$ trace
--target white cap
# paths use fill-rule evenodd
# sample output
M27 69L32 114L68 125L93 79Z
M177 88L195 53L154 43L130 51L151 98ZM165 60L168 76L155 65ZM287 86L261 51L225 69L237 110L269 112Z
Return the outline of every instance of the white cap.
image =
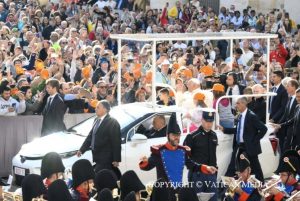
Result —
M162 65L170 65L170 64L169 60L165 59L161 64Z

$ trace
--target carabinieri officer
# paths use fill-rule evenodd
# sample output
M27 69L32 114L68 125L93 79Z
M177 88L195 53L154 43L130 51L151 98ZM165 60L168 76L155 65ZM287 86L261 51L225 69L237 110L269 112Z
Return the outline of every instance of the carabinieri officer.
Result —
M202 164L206 164L210 166L217 167L216 152L216 148L218 144L218 139L216 133L212 129L214 118L214 110L204 108L202 112L202 123L200 127L194 132L188 135L183 144L191 148L191 159L196 162ZM209 201L217 201L217 173L213 174L205 174L199 171L194 171L193 169L189 169L188 177L188 181L193 183L193 185L197 193L203 192L210 193L216 193ZM203 185L196 185L200 183Z

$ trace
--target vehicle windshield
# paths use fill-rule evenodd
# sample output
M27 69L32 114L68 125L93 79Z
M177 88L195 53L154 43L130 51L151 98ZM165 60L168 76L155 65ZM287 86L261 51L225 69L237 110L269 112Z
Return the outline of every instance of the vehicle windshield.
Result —
M128 112L122 109L112 109L109 114L119 122L121 129L121 130L131 123L137 119L138 118L136 118L128 113ZM96 116L92 117L69 129L69 131L74 132L75 132L80 135L87 136L88 136L89 133L93 125L93 124L95 117Z

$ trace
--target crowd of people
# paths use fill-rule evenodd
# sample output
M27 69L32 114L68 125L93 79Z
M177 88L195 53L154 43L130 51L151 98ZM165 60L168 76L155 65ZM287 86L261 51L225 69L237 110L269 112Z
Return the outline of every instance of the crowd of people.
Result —
M267 13L260 13L248 7L239 12L233 4L230 8L221 7L219 11L204 7L198 0L184 3L178 0L173 7L167 3L160 9L152 9L146 1L121 0L63 1L50 1L45 4L41 1L30 0L16 1L0 1L0 116L31 115L43 115L42 136L66 129L63 122L64 114L94 113L100 101L106 100L110 105L105 104L104 109L116 106L118 97L118 69L121 69L121 104L152 101L152 66L155 66L155 84L168 84L171 87L157 87L157 105L176 105L185 109L183 116L184 128L191 132L204 132L205 120L202 108L219 108L220 124L219 129L236 135L234 153L228 171L228 176L234 176L236 157L242 153L246 158L258 179L264 180L257 156L262 152L258 141L266 134L266 110L269 111L271 122L279 139L280 151L281 156L285 156L286 151L299 148L300 142L300 109L298 105L300 101L299 76L300 70L300 28L285 10L274 9ZM212 40L161 41L156 44L156 63L152 63L152 44L144 42L123 41L122 46L118 47L117 41L110 38L110 34L208 33L215 32L241 32L278 34L278 38L271 40L269 59L267 55L267 41L263 39L233 40L233 58L230 57L230 40ZM237 99L221 98L225 95L260 94L267 93L267 88L278 94L270 99L268 109L265 97ZM91 173L86 180L79 182L86 182L78 191L89 188L88 180L95 176ZM270 61L270 80L267 80L267 61ZM52 188L64 189L59 182ZM116 161L112 161L117 168L120 159L116 156ZM251 137L244 137L248 131L255 134ZM116 63L120 56L122 61L121 66ZM148 159L144 158L145 165L140 168L147 167ZM118 48L121 48L122 55L118 55ZM215 161L210 161L211 166L215 166ZM255 125L250 128L248 122ZM91 144L80 151L85 151ZM292 174L297 175L292 167Z

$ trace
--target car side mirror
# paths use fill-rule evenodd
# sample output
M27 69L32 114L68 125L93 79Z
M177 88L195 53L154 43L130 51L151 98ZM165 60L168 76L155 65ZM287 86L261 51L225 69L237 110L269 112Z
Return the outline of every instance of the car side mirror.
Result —
M138 142L140 142L148 139L145 135L137 133L133 135L131 139L131 141Z

